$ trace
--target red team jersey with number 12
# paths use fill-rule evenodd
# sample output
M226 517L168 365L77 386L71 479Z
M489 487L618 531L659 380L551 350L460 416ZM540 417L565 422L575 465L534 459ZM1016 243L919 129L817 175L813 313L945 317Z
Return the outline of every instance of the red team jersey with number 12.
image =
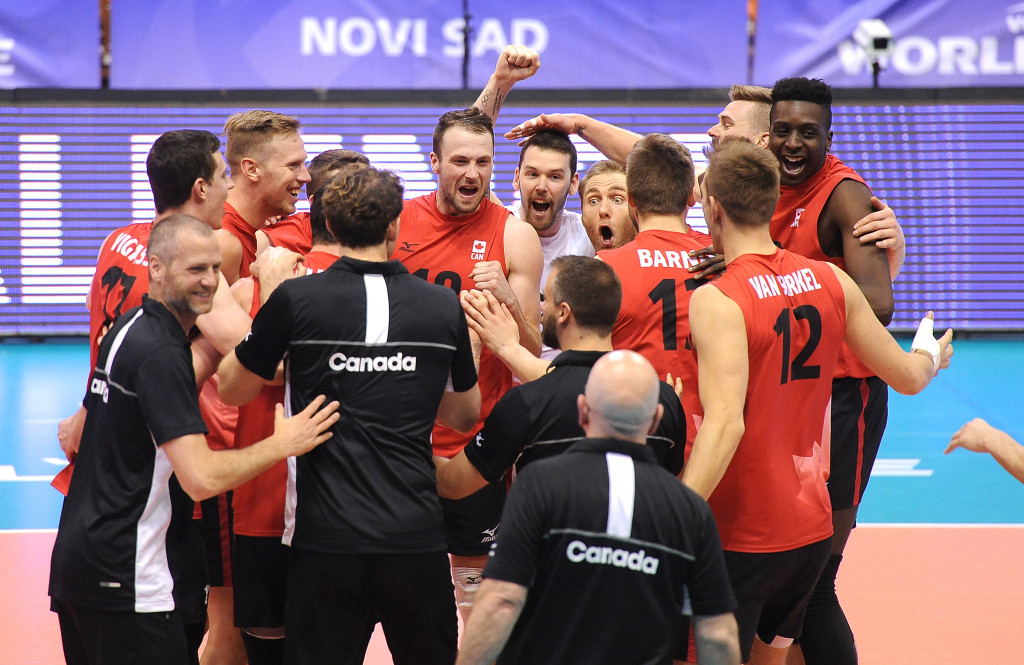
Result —
M747 334L749 374L744 412L745 432L723 478L709 498L725 550L750 553L787 551L820 541L832 535L831 506L825 482L829 466L821 442L826 406L831 396L833 372L846 329L845 295L830 266L781 249L769 256L749 254L736 258L712 285L736 303L743 312Z
M705 280L696 280L687 269L700 261L689 258L688 251L705 248L711 244L710 236L691 229L686 232L650 230L640 232L633 241L619 248L598 252L597 257L612 267L620 278L623 292L622 305L612 333L612 341L614 349L630 349L642 355L652 364L662 381L668 372L682 380L684 390L681 401L688 420L686 443L688 449L692 444L703 413L697 391L697 368L695 355L688 347L689 332L688 307L690 295Z
M474 288L474 282L469 276L478 261L498 260L507 277L507 268L504 249L504 229L510 211L484 198L477 212L471 215L459 216L444 215L437 210L435 192L405 202L396 250L391 258L400 260L411 273L434 283L449 287L456 291ZM469 435L438 425L433 429L432 442L435 453L444 457L453 457L482 428L483 422L497 401L512 385L512 374L502 363L484 347L481 354L479 377L482 404L478 421Z

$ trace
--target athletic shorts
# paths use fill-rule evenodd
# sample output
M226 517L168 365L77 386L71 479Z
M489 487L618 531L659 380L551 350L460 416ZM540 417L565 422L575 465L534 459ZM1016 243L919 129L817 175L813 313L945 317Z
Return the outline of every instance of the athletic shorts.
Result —
M290 550L286 612L286 661L291 665L321 665L325 663L362 663L375 622L379 619L395 665L421 665L425 663L454 663L457 650L457 615L449 558L445 552L414 554L328 554L305 551L294 548Z
M878 377L862 378L838 378L833 380L831 411L831 432L830 475L827 483L833 511L842 510L859 505L869 480L871 470L877 456L887 420L888 386Z
M232 491L201 501L201 517L203 540L205 545L210 587L232 587L231 562L231 537L233 526L233 514L231 506Z
M232 553L233 573L234 617L235 625L241 628L275 628L285 625L285 605L289 547L283 544L280 537L261 537L236 535Z
M174 612L143 613L102 611L52 599L51 608L58 616L65 659L68 665L90 665L98 662L107 665L135 665L142 662L148 665L187 665L191 662L185 629L179 615Z
M449 553L459 556L482 556L488 554L496 538L496 534L505 502L507 491L505 478L487 485L468 497L456 500L440 498L443 513Z
M746 553L725 550L724 557L738 605L736 613L743 663L748 662L755 635L768 645L777 637L798 638L808 601L831 552L831 536L821 541L792 550L768 553Z

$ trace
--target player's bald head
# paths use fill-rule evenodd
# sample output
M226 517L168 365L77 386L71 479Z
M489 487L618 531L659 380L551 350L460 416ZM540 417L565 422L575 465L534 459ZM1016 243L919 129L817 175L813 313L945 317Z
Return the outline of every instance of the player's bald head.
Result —
M585 390L585 400L581 400L581 410L585 408L588 413L581 417L587 436L610 436L642 442L660 414L659 395L660 388L658 376L649 362L635 351L617 350L602 356L595 364L589 376Z

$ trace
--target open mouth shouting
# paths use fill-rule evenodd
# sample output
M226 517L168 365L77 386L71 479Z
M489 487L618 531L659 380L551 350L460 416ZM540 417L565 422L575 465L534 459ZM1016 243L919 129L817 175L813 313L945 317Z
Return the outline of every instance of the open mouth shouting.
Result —
M607 224L602 224L598 227L599 241L602 249L608 249L615 248L615 236L613 228Z

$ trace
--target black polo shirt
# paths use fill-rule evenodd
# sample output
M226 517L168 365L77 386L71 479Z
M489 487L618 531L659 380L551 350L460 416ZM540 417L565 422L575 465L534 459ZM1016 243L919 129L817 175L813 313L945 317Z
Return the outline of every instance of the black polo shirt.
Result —
M177 608L188 613L204 606L202 577L190 576L191 584L183 584L187 567L204 567L201 546L192 527L193 503L173 477L171 463L160 445L185 435L208 432L200 412L189 341L175 316L162 304L144 295L142 305L122 315L104 337L84 402L87 414L75 469L63 507L51 562L49 592L52 597L77 605L106 611L163 612Z
M529 587L526 605L497 663L670 663L685 602L688 598L694 615L718 615L736 609L714 519L706 502L656 463L653 452L645 446L618 439L584 439L563 454L531 464L512 486L502 519L502 525L484 576Z
M438 552L446 548L429 436L448 380L456 391L467 391L477 382L465 317L454 291L411 276L399 261L371 262L342 257L324 272L287 281L278 287L256 315L250 336L236 347L236 356L245 367L268 380L274 376L278 361L284 356L289 413L301 411L318 393L341 402L340 419L332 428L333 438L305 455L290 459L284 542L305 550L341 554Z
M585 435L578 423L577 396L583 393L592 367L605 351L565 351L556 356L546 374L533 381L514 387L501 398L486 420L482 431L465 448L467 458L486 480L493 483L515 464L517 473L530 462L562 452ZM648 444L660 463L676 475L682 469L686 430L686 421L679 399L669 385L661 381L660 403L664 406L664 414L655 433L648 438Z

